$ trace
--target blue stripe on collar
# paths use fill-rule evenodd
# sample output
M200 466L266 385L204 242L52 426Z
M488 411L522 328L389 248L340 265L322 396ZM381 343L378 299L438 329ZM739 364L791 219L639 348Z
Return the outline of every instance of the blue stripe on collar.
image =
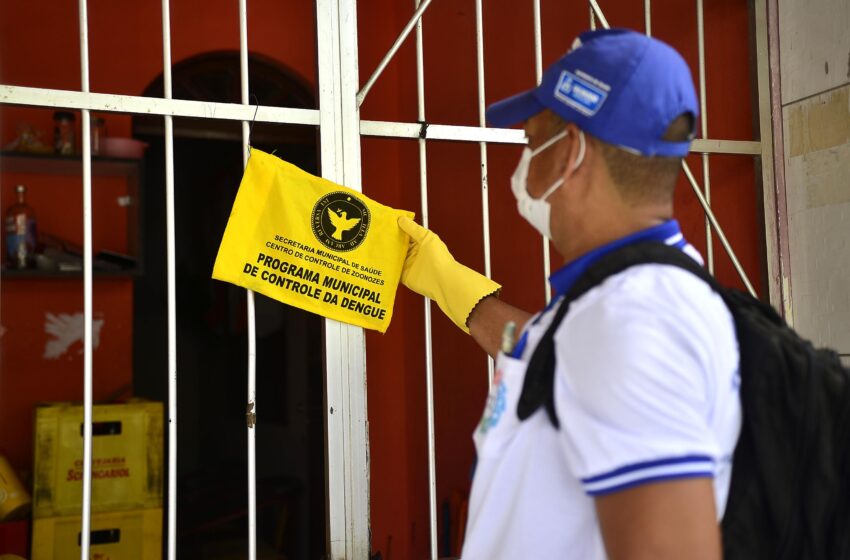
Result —
M677 220L670 220L660 224L634 233L592 250L589 252L566 264L549 276L549 281L555 292L555 296L552 301L566 293L590 265L606 254L629 244L650 241L667 242L673 237L682 234Z
M629 244L648 241L655 241L667 243L681 249L687 245L676 219L672 219L663 223L634 233L597 248L566 264L548 277L550 284L555 290L555 295L551 300L542 313L538 314L531 324L536 324L543 314L551 308L572 286L588 268L592 264L604 255ZM510 356L517 359L521 358L527 344L528 334L528 324Z

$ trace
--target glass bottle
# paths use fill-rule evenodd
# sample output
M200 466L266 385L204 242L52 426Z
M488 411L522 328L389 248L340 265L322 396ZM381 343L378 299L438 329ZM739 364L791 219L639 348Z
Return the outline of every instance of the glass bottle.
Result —
M5 219L6 257L7 263L10 268L28 268L34 265L37 235L36 228L36 217L33 209L25 201L26 186L18 184L15 189L17 200L7 211Z
M91 151L92 155L100 155L103 150L103 143L106 133L105 120L101 117L93 117L91 119Z
M58 111L54 113L54 145L56 153L62 155L73 155L75 152L75 141L76 137L75 126L75 116L72 112Z

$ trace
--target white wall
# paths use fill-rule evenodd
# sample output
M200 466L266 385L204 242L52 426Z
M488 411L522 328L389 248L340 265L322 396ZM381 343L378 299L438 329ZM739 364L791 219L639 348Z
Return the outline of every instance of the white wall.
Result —
M779 0L780 50L786 173L786 193L788 206L792 293L795 326L800 333L821 345L829 346L844 354L850 354L850 0Z

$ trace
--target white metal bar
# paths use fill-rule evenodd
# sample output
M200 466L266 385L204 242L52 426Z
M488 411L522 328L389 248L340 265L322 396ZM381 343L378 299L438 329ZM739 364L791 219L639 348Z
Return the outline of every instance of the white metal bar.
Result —
M691 153L698 153L719 154L732 155L760 155L763 144L759 141L746 141L726 140L704 139L694 139L691 143Z
M80 541L80 560L88 560L90 552L91 514L92 455L93 384L93 306L92 209L91 156L90 113L87 109L81 112L82 126L82 168L83 190L83 229L84 233L83 252L84 300L84 405L82 522ZM89 92L89 63L88 38L87 0L79 0L79 26L81 77L81 91Z
M533 7L534 29L534 46L536 83L539 84L542 80L542 32L540 14L540 0L533 0ZM544 296L547 306L551 299L551 291L548 280L551 273L551 265L549 241L545 236L541 236L542 240L544 279Z
M534 35L535 74L537 83L541 83L543 70L542 63L542 30L540 10L540 0L533 0L533 13Z
M425 137L429 140L439 140L469 142L486 142L512 144L527 144L523 130L450 125L429 124L425 132ZM361 120L360 125L361 135L414 139L419 138L422 127L420 123L408 123L398 122Z
M247 396L246 419L247 438L248 482L248 560L256 560L257 551L256 468L256 421L257 417L256 378L256 323L254 291L246 290L247 322L248 332ZM249 78L247 32L247 9L246 0L239 0L240 71L241 100L243 105L249 106ZM249 156L250 126L248 120L242 120L242 145L243 167L246 167Z
M439 554L437 540L436 455L436 450L433 355L431 300L424 298L424 310L426 385L427 427L428 435L428 483L429 505L429 532L430 552L432 560L436 560ZM416 64L417 86L417 119L424 124L426 118L424 90L424 50L422 21L420 17L416 24ZM422 221L424 227L429 227L427 170L427 141L421 137L418 141L420 177L420 194ZM420 0L415 0L415 8L420 8L421 4Z
M700 100L701 136L706 139L708 135L707 103L706 96L704 17L703 0L696 0L697 16L698 56ZM706 262L709 272L714 273L714 258L711 225L706 215L705 222L706 250ZM707 203L711 205L711 196L708 154L703 153L701 157L702 163L704 193Z
M484 258L485 274L489 279L492 275L491 266L491 248L489 214L489 185L487 151L487 142L481 141L480 147L481 183L482 211ZM486 124L485 103L484 55L483 48L483 17L482 0L476 0L476 39L478 98L479 125L483 128ZM492 384L494 373L494 361L488 357L488 391Z
M369 554L369 476L365 356L365 340L362 328L325 320L326 373L326 418L329 554L331 558L367 558ZM318 36L323 38L318 46L319 94L321 122L321 164L323 177L357 190L361 189L359 115L357 100L358 69L357 56L357 14L354 0L316 0Z
M594 14L593 7L589 5L589 25L591 30L595 30L597 29L596 20Z
M651 0L644 0L645 31L646 35L652 37L651 26Z
M375 83L414 27L420 20L424 12L428 7L432 0L424 0L418 7L398 37L361 90L357 94L357 107L361 106L369 92Z
M601 25L604 29L609 29L609 25L603 13L598 4L597 0L589 0L591 8L592 13L598 18Z
M11 104L41 107L62 107L70 109L88 109L92 111L162 115L193 118L212 118L226 120L263 122L302 125L320 125L320 110L275 107L165 99L35 88L0 84L0 104ZM522 130L468 126L429 124L426 136L428 140L435 140L501 143L506 144L527 144ZM711 139L694 139L691 146L691 152L736 155L761 155L761 142ZM365 136L393 137L415 139L419 137L421 124L363 120L359 122L361 133Z
M523 130L515 129L491 128L468 126L429 124L425 136L429 140L472 142L483 142L505 144L527 144ZM761 154L761 143L757 141L749 141L706 139L694 139L691 144L691 153L701 153L756 156ZM363 120L359 122L362 136L372 136L411 139L418 139L422 128L421 123Z
M0 85L0 103L6 103L42 107L65 107L71 109L86 109L94 111L160 115L195 118L211 118L225 120L268 122L286 124L311 125L320 125L319 110L262 106L258 108L238 104L206 102L70 91L66 90L44 89L10 85Z
M176 241L174 187L174 177L173 116L164 115L165 135L166 242L167 286L168 392L168 482L167 541L167 555L169 560L175 560L177 539L176 525L177 501L177 336L176 309ZM170 24L170 0L162 0L163 62L163 73L164 97L170 100L172 95L171 29Z
M721 227L703 194L687 163L682 159L682 166L685 172L686 176L706 215L714 229L718 238L728 254L735 268L750 294L756 297L756 293L752 286L735 253L728 241Z

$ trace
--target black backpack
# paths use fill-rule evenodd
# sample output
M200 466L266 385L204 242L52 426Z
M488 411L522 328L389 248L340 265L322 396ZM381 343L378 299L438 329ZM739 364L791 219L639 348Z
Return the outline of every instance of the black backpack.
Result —
M723 298L734 319L740 351L741 395L743 426L734 454L729 498L722 522L724 558L745 560L776 559L850 559L850 373L835 352L816 348L796 334L770 306L740 291L723 287L703 268L680 250L654 241L630 245L607 254L590 266L564 297L553 320L531 357L517 408L518 417L523 421L542 406L557 429L559 424L552 397L555 366L554 333L568 311L570 303L612 275L638 264L656 263L680 267L703 279Z

